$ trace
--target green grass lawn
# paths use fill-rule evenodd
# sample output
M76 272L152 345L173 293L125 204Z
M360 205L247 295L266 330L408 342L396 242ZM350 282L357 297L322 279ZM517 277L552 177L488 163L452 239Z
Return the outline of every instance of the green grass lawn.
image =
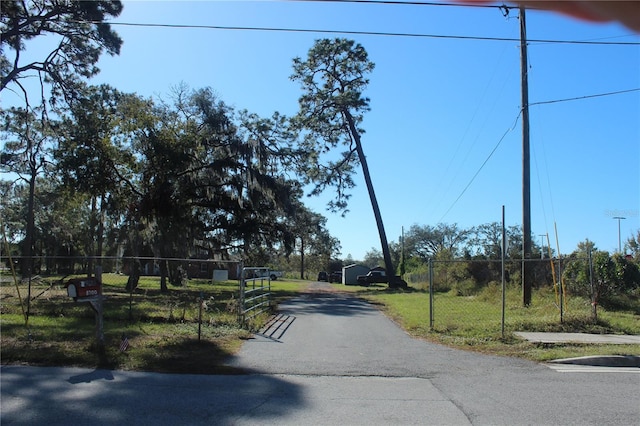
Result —
M112 274L103 274L104 312L104 350L96 345L95 314L88 303L75 302L68 296L58 276L32 281L30 315L26 323L20 303L21 297L26 310L27 286L21 283L17 289L12 281L3 281L0 286L1 363L20 363L36 365L61 365L181 373L217 373L234 374L233 370L222 366L223 360L236 352L245 340L251 337L251 327L256 330L267 320L268 314L260 315L249 324L249 329L239 326L236 310L238 281L212 282L204 280L189 280L186 287L171 287L169 292L162 294L158 277L141 276L137 289L131 294L125 290L127 276ZM288 280L271 281L271 289L276 301L295 295L306 288L307 282ZM124 335L129 341L129 348L123 352L118 349Z
M233 374L238 372L222 366L224 359L234 354L246 339L267 320L267 313L254 318L249 329L238 326L236 308L238 284L235 280L218 283L201 280L189 280L186 287L170 287L169 293L161 293L158 277L142 277L137 289L131 294L125 291L126 276L105 274L103 292L107 298L104 305L104 350L96 346L95 315L87 303L78 303L68 298L58 276L32 282L30 317L26 325L14 282L3 282L0 287L1 363L21 363L37 365L62 365L180 373ZM589 304L579 298L569 298L565 315L561 323L554 292L547 290L534 291L531 307L522 307L518 289L508 289L505 317L505 336L501 331L501 294L499 289L489 288L476 296L462 297L447 293L434 294L433 328L430 323L429 294L419 290L388 290L386 286L359 287L333 284L333 291L348 292L370 301L414 336L454 347L488 353L521 357L541 361L557 358L595 354L640 355L640 345L540 345L522 341L514 337L513 331L574 331L598 333L640 334L640 317L635 312L608 312L600 307L598 323L591 321ZM309 290L307 281L293 280L272 281L271 291L276 303ZM123 336L127 337L130 347L122 353L119 348ZM26 286L19 287L23 301L26 297Z
M610 354L615 355L640 355L640 345L549 344L539 344L522 341L512 334L516 331L607 333L640 335L640 316L633 312L611 312L599 307L597 321L592 320L590 303L580 298L567 296L561 322L559 305L556 294L550 289L541 289L534 292L531 305L523 308L519 289L507 289L505 308L504 336L502 332L502 297L500 288L489 288L475 296L467 297L457 296L450 293L435 293L433 304L433 328L430 321L430 303L428 291L417 291L389 290L384 286L372 288L353 287L348 289L376 305L413 336L459 348L500 355L517 356L539 361L578 356Z

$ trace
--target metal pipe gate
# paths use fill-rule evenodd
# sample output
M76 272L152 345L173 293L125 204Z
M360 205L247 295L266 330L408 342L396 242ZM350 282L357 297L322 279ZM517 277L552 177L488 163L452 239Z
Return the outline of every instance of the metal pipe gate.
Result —
M272 304L270 269L266 267L243 267L241 272L240 281L238 320L241 326L246 326L248 321L260 314L271 310Z

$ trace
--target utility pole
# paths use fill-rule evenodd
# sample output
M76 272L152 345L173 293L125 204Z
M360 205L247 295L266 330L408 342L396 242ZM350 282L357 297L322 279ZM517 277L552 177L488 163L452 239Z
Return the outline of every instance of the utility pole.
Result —
M521 59L521 97L523 125L522 130L522 166L523 226L522 275L523 305L528 306L531 302L531 292L532 286L530 274L530 268L526 261L531 257L531 216L530 193L530 164L529 119L528 84L528 70L525 8L521 5L519 9L520 25Z

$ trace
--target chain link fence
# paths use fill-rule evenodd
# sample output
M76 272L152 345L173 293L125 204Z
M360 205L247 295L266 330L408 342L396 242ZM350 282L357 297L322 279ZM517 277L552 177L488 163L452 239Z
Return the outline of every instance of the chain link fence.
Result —
M430 328L435 331L464 333L465 329L475 327L479 324L487 324L496 334L511 329L527 330L535 328L534 319L560 323L578 318L590 318L595 310L591 298L591 288L587 284L559 278L565 270L588 269L588 259L572 258L556 259L530 259L525 262L530 275L533 295L530 305L525 306L522 285L522 260L505 260L503 281L501 260L480 260L470 259L441 261L433 260L421 271L405 274L404 278L412 288L428 293L429 303L425 308L429 314Z
M99 264L102 268L102 289L109 299L107 315L119 321L195 322L204 305L204 322L219 321L226 313L228 324L236 324L238 316L238 280L242 265L238 262L229 262L193 259L166 259L138 257L97 259L62 257L34 258L31 280L17 279L23 266L21 258L8 259L3 257L0 261L4 268L0 278L2 282L2 313L9 312L9 305L16 305L18 299L23 300L23 309L32 314L42 310L63 315L74 308L74 302L68 295L64 285L72 278L87 276ZM428 296L423 308L428 318L427 326L436 331L464 333L466 329L479 324L487 324L487 328L498 333L508 330L538 330L540 325L533 322L542 320L548 323L561 323L594 318L597 310L602 309L600 302L606 298L610 305L615 301L615 291L599 288L588 258L567 257L560 259L531 259L526 261L532 284L532 299L530 305L524 306L522 286L522 260L507 259L504 265L504 282L501 261L469 259L441 261L433 260L421 270L405 274L403 278L415 289ZM162 292L163 286L181 288L180 292ZM156 303L152 313L140 307L152 302Z
M26 266L26 259L19 257L1 257L0 262L3 266L0 276L0 310L3 314L16 313L24 315L26 322L30 316L45 315L91 317L92 313L86 309L86 304L78 303L95 296L96 292L71 294L66 287L77 278L101 276L101 286L98 294L105 297L105 317L118 322L191 323L224 323L235 326L237 322L239 262L196 259L168 259L145 257L93 258L81 257L34 257L30 267ZM29 269L34 272L22 278L22 272ZM180 291L163 291L172 288Z

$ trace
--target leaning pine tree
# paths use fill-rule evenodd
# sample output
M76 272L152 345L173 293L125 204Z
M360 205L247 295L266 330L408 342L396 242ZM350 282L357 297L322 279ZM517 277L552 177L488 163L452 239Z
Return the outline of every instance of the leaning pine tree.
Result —
M300 109L293 121L305 135L301 143L303 150L308 154L302 166L305 175L315 186L312 194L318 194L328 187L336 187L337 199L329 203L329 208L333 211L341 210L346 213L347 201L350 195L347 191L355 185L353 181L354 166L361 165L378 229L386 269L390 288L403 287L407 284L396 277L380 211L375 194L361 140L364 130L359 127L362 121L364 112L369 111L369 99L361 95L369 82L365 76L375 68L363 47L351 40L338 38L317 40L304 61L300 58L295 58L293 62L294 72L290 79L302 83L303 94L299 100ZM339 154L335 160L321 161L319 153L328 153L339 147L348 148Z

